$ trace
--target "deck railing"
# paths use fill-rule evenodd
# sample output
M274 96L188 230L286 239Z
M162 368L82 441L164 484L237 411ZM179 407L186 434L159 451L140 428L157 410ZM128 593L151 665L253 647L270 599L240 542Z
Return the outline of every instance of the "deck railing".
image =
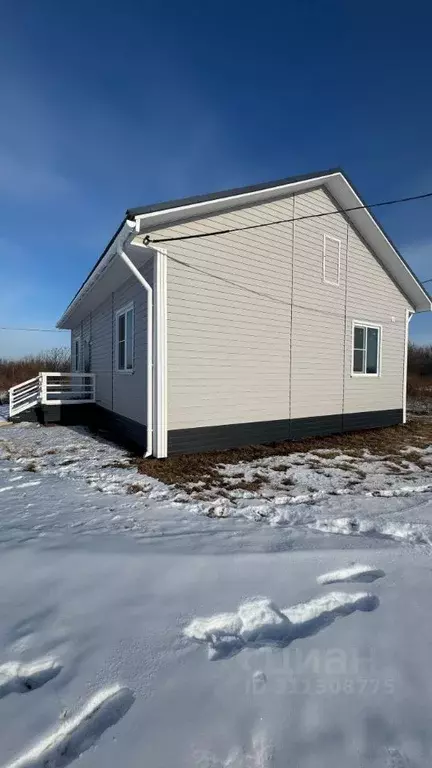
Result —
M91 403L95 401L95 374L87 373L44 373L39 374L40 380L40 400L41 404L54 405L62 404Z
M39 377L35 377L25 381L9 389L9 417L14 416L36 405L39 401L39 392L40 386L39 381Z
M16 385L9 390L9 414L10 418L39 404L46 405L54 405L90 403L95 402L95 374L75 372L71 373L41 372L38 376Z

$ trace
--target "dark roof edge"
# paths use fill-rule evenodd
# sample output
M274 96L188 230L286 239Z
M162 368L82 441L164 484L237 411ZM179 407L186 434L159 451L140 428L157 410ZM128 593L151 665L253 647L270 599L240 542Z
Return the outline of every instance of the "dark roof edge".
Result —
M132 219L137 216L149 213L154 213L169 209L176 208L229 197L256 192L272 188L332 175L339 173L344 177L358 198L360 202L366 209L381 232L404 264L408 271L424 293L427 298L432 301L431 295L421 283L418 278L384 229L380 222L368 206L350 179L341 167L337 167L326 170L288 177L270 182L230 189L212 193L173 200L127 210L124 218L97 261L76 293L63 314L62 318L66 315L76 299L99 265L123 227L127 219Z
M172 200L126 210L126 217L129 218L149 213L158 212L163 210L202 203L242 194L247 194L285 185L338 173L345 175L344 171L339 167L326 170L288 177L269 182L218 191L206 194L176 199Z
M112 237L108 243L100 256L72 299L69 303L62 316L63 317L65 316L77 297L99 265L107 252L125 224L126 220L127 219L123 219L121 223Z

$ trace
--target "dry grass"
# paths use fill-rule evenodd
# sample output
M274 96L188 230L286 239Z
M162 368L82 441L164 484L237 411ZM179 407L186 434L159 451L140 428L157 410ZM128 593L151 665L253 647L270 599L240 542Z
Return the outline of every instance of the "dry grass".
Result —
M34 377L40 372L46 371L59 372L66 372L70 371L70 357L69 348L56 348L34 356L28 356L18 360L10 360L0 358L0 391L6 391L13 386Z
M402 460L410 457L410 454L400 456L400 450L410 446L422 448L432 443L432 419L425 417L417 417L409 420L407 424L392 427L341 434L319 438L310 438L300 441L288 441L267 445L249 446L230 450L169 457L163 460L151 459L137 459L137 466L142 473L156 478L169 485L173 485L188 490L188 484L202 483L201 488L211 488L215 483L219 486L224 483L218 471L219 465L253 461L269 457L289 455L297 452L302 453L325 451L322 455L329 458L336 458L340 452L344 454L343 463L347 462L346 455L361 457L365 451L398 463ZM242 481L242 474L239 470L236 487L245 490L252 490L250 482ZM257 474L252 482L253 490L257 490L263 481ZM286 471L287 467L282 461L275 469L281 472ZM358 476L364 478L366 473L356 468ZM331 448L331 453L326 450Z

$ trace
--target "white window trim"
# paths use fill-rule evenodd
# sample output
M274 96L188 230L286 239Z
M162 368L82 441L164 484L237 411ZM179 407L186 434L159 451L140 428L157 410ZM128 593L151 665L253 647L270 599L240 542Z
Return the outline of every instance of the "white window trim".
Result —
M337 238L324 234L323 237L323 249L322 270L323 282L327 284L339 287L340 285L341 261L341 240ZM337 282L330 280L326 279L326 244L328 240L335 242L338 246L338 254L337 277Z
M81 334L73 336L72 341L72 357L71 364L72 372L81 372L82 361L81 358ZM75 346L78 341L78 355L75 355Z
M382 325L359 320L353 320L352 323L351 352L351 376L354 377L373 378L377 378L381 376L382 348L382 343L383 329ZM354 364L354 330L356 326L378 330L379 339L378 350L377 373L371 373L355 372L353 368ZM366 353L367 355L367 348Z
M135 371L135 312L134 303L133 301L116 311L115 316L115 350L116 372L123 375L132 375ZM118 319L120 315L126 315L131 309L133 313L132 316L132 369L120 369L119 366L118 332ZM125 323L125 364L127 359L126 338L126 320Z

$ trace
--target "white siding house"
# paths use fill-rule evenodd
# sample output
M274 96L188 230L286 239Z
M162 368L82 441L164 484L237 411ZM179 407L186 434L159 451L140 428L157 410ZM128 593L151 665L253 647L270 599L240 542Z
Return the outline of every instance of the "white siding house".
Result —
M95 374L96 409L100 422L121 431L149 453L162 457L171 453L207 450L400 423L405 420L406 356L409 317L416 311L431 310L431 299L361 200L342 171L338 170L131 210L59 322L59 327L72 330L72 358L75 369Z

